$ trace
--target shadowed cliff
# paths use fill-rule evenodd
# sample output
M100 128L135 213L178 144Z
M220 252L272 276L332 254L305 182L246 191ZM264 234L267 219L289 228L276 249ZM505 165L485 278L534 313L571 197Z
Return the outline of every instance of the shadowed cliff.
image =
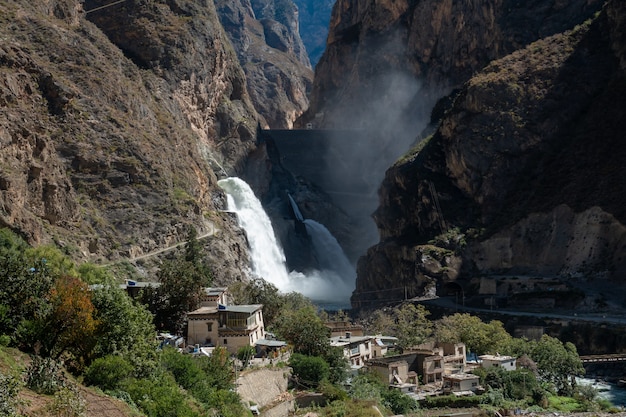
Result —
M618 126L626 115L626 76L623 2L609 1L598 16L564 33L545 38L490 64L470 79L451 99L451 105L437 124L437 130L389 169L380 191L381 204L375 215L382 240L359 262L357 286L352 302L359 304L360 292L403 286L410 288L411 296L432 293L445 294L446 285L453 283L471 294L480 292L479 278L499 275L557 277L573 287L623 288L626 269L626 211L626 181L623 172L626 144ZM604 303L622 309L625 301L609 292ZM589 292L578 308L593 309L597 293Z

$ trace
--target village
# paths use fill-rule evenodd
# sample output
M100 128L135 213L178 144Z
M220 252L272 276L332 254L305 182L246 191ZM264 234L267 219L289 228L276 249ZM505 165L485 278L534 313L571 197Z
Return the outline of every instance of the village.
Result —
M340 348L353 376L364 370L374 372L392 389L396 389L418 401L430 396L444 395L467 396L483 393L484 389L479 382L479 376L470 372L479 367L499 367L505 370L516 370L516 358L503 355L481 355L468 361L468 353L463 343L425 343L405 350L400 354L396 353L396 337L381 335L365 335L362 326L345 320L325 322L330 334L329 345ZM210 356L217 347L225 348L233 358L242 347L254 347L254 358L247 359L245 364L239 361L241 369L247 365L258 368L271 366L279 362L287 362L290 354L287 342L276 339L274 335L266 330L263 319L263 305L230 305L228 288L221 287L204 288L200 308L187 313L187 331L185 336L160 333L161 346L171 346L186 354ZM131 297L137 296L143 288L160 285L157 283L129 281L122 285ZM240 382L237 390L246 391ZM256 402L252 410L259 409Z

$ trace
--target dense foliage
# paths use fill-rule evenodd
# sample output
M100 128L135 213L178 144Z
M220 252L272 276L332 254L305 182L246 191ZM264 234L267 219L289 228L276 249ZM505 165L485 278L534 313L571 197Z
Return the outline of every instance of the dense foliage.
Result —
M430 314L423 305L416 305L413 303L403 303L392 309L375 311L368 320L368 328L375 334L379 334L392 335L398 338L397 346L402 349L406 349L423 343L429 339L432 335L433 323L426 317Z
M24 375L25 384L36 392L53 396L47 410L52 415L79 416L84 410L85 405L79 391L65 376L66 369L83 378L86 384L93 385L136 406L144 414L151 417L216 415L237 417L249 414L233 389L234 380L233 365L226 351L218 348L212 357L192 357L169 349L158 351L153 315L145 306L137 303L116 285L106 269L87 264L78 268L63 253L52 247L31 248L20 238L5 230L0 230L0 335L3 345L11 344L35 355ZM164 281L163 288L171 292L163 304L151 304L157 315L171 314L174 319L171 328L178 329L184 316L180 314L192 307L199 291L211 281L210 273L200 257L194 234L190 232L190 239L182 255L163 265L160 276ZM0 405L3 415L16 414L16 394L20 388L17 377L0 374Z

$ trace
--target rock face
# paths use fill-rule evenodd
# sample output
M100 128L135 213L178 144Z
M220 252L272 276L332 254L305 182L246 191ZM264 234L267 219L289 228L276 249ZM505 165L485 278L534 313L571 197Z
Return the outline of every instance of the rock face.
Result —
M577 26L570 31L545 38L490 64L470 79L453 98L453 104L443 117L434 133L389 169L380 191L381 205L375 215L382 240L359 263L357 285L352 303L361 306L361 292L405 286L418 296L433 286L439 291L452 281L461 288L471 289L470 280L475 277L502 274L558 277L569 283L585 284L594 279L604 279L616 288L623 288L626 265L625 203L626 179L623 172L626 144L617 126L626 116L626 87L624 22L626 7L623 2L609 1L597 17ZM440 250L428 250L429 243Z
M334 0L293 0L298 7L300 26L300 34L307 51L311 63L314 67L321 57L325 49L330 21L331 12L335 2Z
M302 117L301 125L313 121L318 125L326 127L340 127L375 128L383 119L375 117L374 112L385 112L390 105L403 105L408 120L430 109L434 98L465 81L489 62L523 47L536 40L569 29L589 17L602 6L602 0L537 1L491 0L487 1L387 0L372 2L364 0L338 0L332 13L326 51L317 66L309 111ZM418 80L423 84L412 92L414 96L405 100L393 100L396 94L406 89L408 81L398 82L405 79ZM396 119L387 121L383 126L385 130L397 123Z
M224 195L216 184L216 174L240 170L252 148L258 119L246 90L245 77L223 31L212 2L131 0L111 6L107 1L54 0L43 2L8 0L0 5L0 149L0 225L17 231L33 244L56 243L75 259L99 262L134 257L184 241L188 225L193 225L201 236L215 233L203 240L217 276L225 282L242 278L241 265L247 265L247 244L234 220L220 211L225 205Z
M292 0L219 0L215 2L220 19L237 53L239 61L245 72L247 79L247 88L255 107L264 120L264 127L275 128L292 128L294 120L308 108L308 94L312 84L313 74L307 54L299 34L298 11Z

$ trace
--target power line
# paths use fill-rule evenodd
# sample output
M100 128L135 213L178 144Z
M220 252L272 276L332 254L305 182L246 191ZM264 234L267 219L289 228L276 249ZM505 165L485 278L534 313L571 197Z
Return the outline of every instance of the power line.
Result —
M119 0L112 3L97 7L96 8L85 11L85 14L87 14L100 10L116 5L124 2L128 0Z

